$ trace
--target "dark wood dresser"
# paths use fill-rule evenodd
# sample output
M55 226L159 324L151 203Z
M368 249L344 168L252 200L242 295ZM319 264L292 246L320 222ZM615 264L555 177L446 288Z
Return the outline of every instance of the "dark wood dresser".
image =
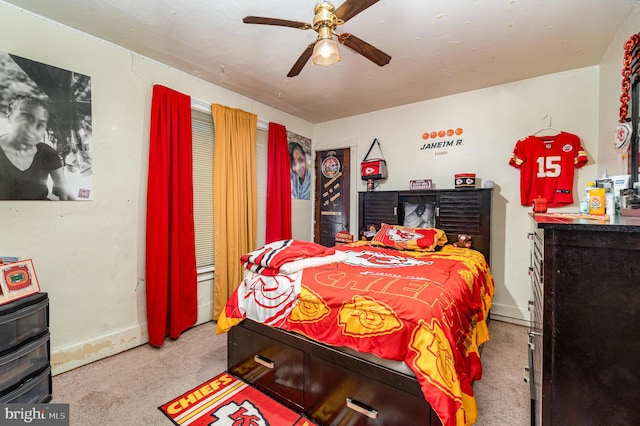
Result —
M640 323L640 287L637 282L640 275L640 218L618 218L614 221L601 222L592 220L532 215L533 224L530 274L532 279L533 297L530 303L531 327L529 334L529 375L532 403L532 425L640 425L640 370L638 358L640 354L640 336L637 328Z

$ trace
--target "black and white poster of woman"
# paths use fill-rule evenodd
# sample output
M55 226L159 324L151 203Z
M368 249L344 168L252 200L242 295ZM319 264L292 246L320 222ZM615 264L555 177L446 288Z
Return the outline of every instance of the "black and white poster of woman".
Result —
M287 132L289 147L291 187L292 199L310 200L310 181L311 159L311 139L298 135L292 132Z
M0 52L0 200L92 200L92 156L91 151L92 129L91 100L91 77L52 66L11 54Z

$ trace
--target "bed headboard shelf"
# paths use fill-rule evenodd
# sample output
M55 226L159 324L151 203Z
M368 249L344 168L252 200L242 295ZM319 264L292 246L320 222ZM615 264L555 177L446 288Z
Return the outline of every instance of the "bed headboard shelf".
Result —
M490 264L490 233L492 188L459 188L457 189L436 189L421 191L379 191L359 192L358 196L359 202L358 233L372 225L378 226L382 223L395 224L404 224L406 206L425 204L434 211L434 227L445 230L450 242L457 241L457 235L462 233L472 235L472 247L482 253Z

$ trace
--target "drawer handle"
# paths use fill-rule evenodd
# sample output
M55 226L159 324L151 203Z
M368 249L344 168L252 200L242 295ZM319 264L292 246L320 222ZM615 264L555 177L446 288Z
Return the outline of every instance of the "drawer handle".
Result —
M378 411L354 399L346 397L346 403L347 407L372 419L377 419L378 415Z
M529 366L524 366L524 383L529 383L530 379L529 374L530 371Z
M271 369L275 368L275 362L272 361L257 354L255 355L254 356L254 361L259 364L267 368Z

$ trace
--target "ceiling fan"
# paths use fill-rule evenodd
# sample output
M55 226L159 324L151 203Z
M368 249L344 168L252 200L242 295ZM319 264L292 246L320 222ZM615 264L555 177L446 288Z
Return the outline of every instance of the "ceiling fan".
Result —
M340 34L335 31L337 26L344 24L350 19L370 6L378 2L380 0L347 0L336 10L331 2L323 1L315 5L313 24L297 21L254 16L248 16L243 19L243 23L269 25L289 27L305 30L314 29L318 34L316 41L308 45L286 76L293 77L299 74L309 59L313 57L313 63L323 65L329 65L341 60L333 35L335 35L340 43L370 60L380 66L384 66L391 60L390 56L368 43L349 33Z

